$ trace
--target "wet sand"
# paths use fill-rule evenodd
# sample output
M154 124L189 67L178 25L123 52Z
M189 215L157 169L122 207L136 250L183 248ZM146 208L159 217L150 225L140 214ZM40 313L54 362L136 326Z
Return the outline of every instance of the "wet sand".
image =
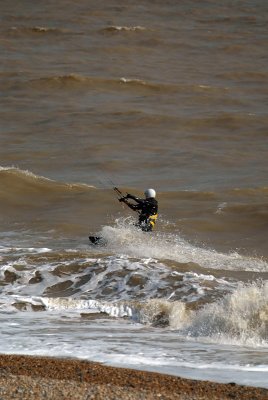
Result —
M43 357L35 357L15 355L0 355L0 399L21 399L25 400L29 399L103 399L107 400L126 399L132 400L175 399L181 400L222 399L242 399L259 400L268 398L268 390L264 389L237 385L233 383L223 384L185 379L172 376L121 368L115 368L96 363L70 359L63 359Z

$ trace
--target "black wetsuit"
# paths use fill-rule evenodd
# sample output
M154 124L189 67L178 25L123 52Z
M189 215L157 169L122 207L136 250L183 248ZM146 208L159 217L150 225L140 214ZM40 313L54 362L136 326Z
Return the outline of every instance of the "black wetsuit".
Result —
M139 212L139 221L137 225L144 231L148 232L153 230L157 217L158 207L158 203L156 199L154 198L141 199L130 194L128 194L125 198L119 199L122 201L126 204L133 210ZM127 199L131 199L135 201L137 204L133 204L128 202Z

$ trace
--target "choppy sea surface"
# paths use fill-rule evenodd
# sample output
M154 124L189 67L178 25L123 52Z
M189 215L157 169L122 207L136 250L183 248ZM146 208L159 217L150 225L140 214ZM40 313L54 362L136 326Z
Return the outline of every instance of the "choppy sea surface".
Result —
M0 353L72 357L193 378L268 387L268 186L267 182L268 162L267 104L268 86L268 4L265 0L187 1L110 1L66 0L40 2L2 0L0 6L0 233ZM159 203L159 219L154 233L142 233L135 226L136 215L117 201L113 186L142 197L144 188L154 187ZM106 246L89 245L88 234L104 236Z

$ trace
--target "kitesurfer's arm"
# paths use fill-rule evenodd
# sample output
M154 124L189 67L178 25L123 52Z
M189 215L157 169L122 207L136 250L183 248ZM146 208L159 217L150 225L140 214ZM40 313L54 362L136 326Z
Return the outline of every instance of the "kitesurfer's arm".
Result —
M141 199L133 195L129 194L127 194L126 198L129 199L131 199L135 201L139 204L143 204L144 203L144 199Z
M142 200L132 195L128 194L126 194L128 195L119 199L120 202L124 202L128 207L135 211L136 211L140 210L142 202ZM135 200L138 204L135 204L129 203L127 199L131 199Z

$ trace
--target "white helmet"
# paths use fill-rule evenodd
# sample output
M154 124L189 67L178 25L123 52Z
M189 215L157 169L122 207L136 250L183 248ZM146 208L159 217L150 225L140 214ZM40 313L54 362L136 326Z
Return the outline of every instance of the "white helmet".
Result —
M155 190L150 188L151 189L146 189L144 193L146 198L154 198L156 197L156 193Z

